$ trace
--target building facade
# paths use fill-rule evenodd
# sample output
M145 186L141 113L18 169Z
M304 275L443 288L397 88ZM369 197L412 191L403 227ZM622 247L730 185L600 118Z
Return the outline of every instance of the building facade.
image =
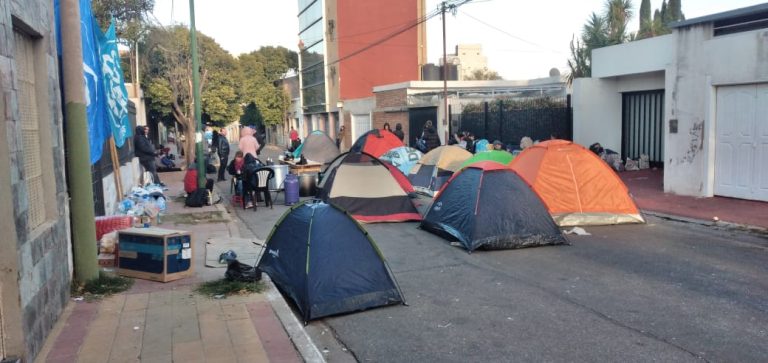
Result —
M53 2L40 0L5 0L0 2L0 132L0 228L4 233L0 241L0 358L17 357L30 362L34 361L46 338L65 307L69 297L71 266L68 197L65 175L65 162L59 80L57 64Z
M768 201L768 125L768 3L671 24L674 31L669 35L598 49L593 52L592 78L576 79L573 86L574 120L574 140L585 145L600 141L604 146L621 152L622 156L635 158L644 153L664 167L664 191L678 194L704 197L719 196Z
M367 113L355 113L361 104L373 102L373 86L419 79L420 67L426 60L426 34L425 23L420 21L424 15L425 0L362 1L358 0L299 0L299 57L302 118L300 133L303 136L314 130L326 131L331 137L335 137L340 125L344 124L348 133L344 138L344 144L371 128L370 107Z
M447 63L457 66L458 76L458 80L466 80L467 77L471 76L473 72L477 70L488 71L487 57L482 54L482 44L460 44L456 46L456 54L447 54L446 59ZM442 66L443 60L441 57L440 63Z

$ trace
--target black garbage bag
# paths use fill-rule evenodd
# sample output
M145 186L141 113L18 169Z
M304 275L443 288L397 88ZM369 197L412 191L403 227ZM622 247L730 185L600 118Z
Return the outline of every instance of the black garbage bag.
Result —
M225 275L226 279L230 281L251 282L256 282L261 280L262 276L262 271L256 267L241 263L237 260L232 260L228 265Z

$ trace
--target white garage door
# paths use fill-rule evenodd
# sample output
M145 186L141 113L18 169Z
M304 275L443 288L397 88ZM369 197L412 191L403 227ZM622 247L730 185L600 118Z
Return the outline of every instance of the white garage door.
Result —
M352 131L352 139L351 143L353 143L363 134L371 130L371 119L370 114L353 114L352 117L353 130Z
M768 84L720 87L717 89L716 138L715 195L755 200L768 201Z

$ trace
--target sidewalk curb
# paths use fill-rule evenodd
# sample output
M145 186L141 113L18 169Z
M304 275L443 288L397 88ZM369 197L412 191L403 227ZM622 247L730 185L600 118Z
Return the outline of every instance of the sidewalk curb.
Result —
M692 218L683 216L648 210L642 210L643 214L652 216L663 219L676 221L680 222L696 224L708 227L720 228L731 231L747 232L763 236L768 236L768 228L757 226L724 221L714 221Z
M278 318L294 346L304 362L313 363L326 363L325 359L304 328L303 324L298 320L274 284L268 276L265 274L262 280L267 287L266 296L274 312ZM240 220L236 213L229 213L223 202L216 204L216 209L230 215L230 221L225 223L232 237L241 237L239 229L236 223ZM249 233L251 237L256 237Z

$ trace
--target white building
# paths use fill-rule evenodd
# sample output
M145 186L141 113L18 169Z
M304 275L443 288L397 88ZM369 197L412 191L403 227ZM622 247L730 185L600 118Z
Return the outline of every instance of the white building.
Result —
M768 201L768 3L674 23L672 34L599 49L593 51L592 78L578 79L573 83L574 141L584 145L600 142L603 146L620 152L623 157L637 158L641 154L648 154L651 160L664 165L664 191L678 194L705 197L716 195L755 200Z
M476 70L488 71L487 61L487 57L482 54L482 45L478 44L460 44L456 46L456 53L446 55L447 61L449 63L457 66L458 76L458 80L464 80ZM442 66L443 60L441 57L440 63Z

